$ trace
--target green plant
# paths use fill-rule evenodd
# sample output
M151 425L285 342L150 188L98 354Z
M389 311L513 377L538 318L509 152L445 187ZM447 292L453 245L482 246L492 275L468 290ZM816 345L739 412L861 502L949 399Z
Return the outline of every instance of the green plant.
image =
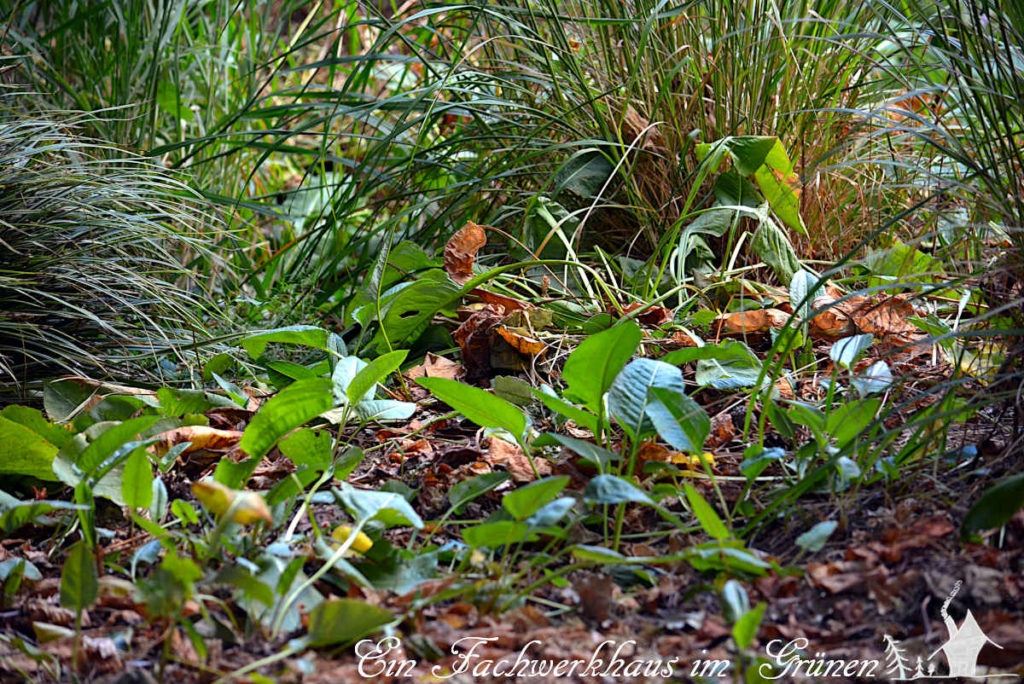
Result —
M146 358L147 353L177 354L178 362L190 363L180 349L197 338L207 312L205 308L207 281L189 269L189 265L215 259L197 235L210 218L181 185L145 161L122 153L115 159L98 159L103 144L78 138L59 122L26 118L6 110L0 116L0 208L3 214L2 268L0 272L0 299L4 300L5 320L0 325L0 365L5 385L24 384L58 368L103 376L142 373L155 378L166 374L163 367Z

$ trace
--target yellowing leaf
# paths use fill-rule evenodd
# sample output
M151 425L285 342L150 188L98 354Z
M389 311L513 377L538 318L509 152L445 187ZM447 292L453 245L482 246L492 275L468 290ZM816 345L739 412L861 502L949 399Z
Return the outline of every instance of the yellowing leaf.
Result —
M234 490L212 480L204 480L192 483L192 490L197 499L210 511L218 516L224 515L231 509L231 521L241 524L246 525L262 520L270 524L272 519L268 506L262 496L257 492L245 490Z
M354 551L360 554L364 553L372 547L373 542L367 535L360 531L356 535L349 548ZM351 534L352 528L346 525L339 525L334 530L331 535L334 540L340 543L345 543Z

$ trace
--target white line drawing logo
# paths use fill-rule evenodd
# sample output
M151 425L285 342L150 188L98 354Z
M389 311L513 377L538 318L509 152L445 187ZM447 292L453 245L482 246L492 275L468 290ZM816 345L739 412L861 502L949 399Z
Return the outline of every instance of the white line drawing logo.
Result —
M987 636L978 624L969 608L959 627L948 611L951 603L962 587L962 581L958 580L939 611L949 634L948 640L930 655L925 662L919 654L915 664L911 664L905 650L898 641L886 634L884 638L886 645L886 659L887 673L893 676L893 680L935 679L969 677L978 679L1016 676L1008 673L977 674L977 661L981 650L987 644L991 644L1001 649L1002 647ZM936 674L936 662L932 662L940 652L944 655L948 669L948 675Z

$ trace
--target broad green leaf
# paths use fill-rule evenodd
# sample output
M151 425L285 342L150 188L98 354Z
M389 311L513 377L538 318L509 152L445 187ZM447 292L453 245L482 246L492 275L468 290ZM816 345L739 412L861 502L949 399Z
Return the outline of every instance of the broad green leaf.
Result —
M59 449L73 438L73 433L65 426L55 424L46 419L39 410L24 406L16 405L9 405L0 412L0 418L25 426ZM0 446L4 441L0 439Z
M561 497L546 504L539 509L524 521L533 528L545 528L554 526L562 520L569 512L576 503L576 499L569 497Z
M736 620L732 630L732 634L739 648L746 649L752 645L757 634L758 629L763 619L767 604L762 602L752 609L746 612ZM749 678L744 681L750 681Z
M77 612L84 610L93 604L98 596L98 579L95 559L86 544L80 539L68 552L64 560L61 576L60 591L60 601L61 605Z
M640 358L629 363L617 376L611 386L608 398L609 413L623 428L632 439L640 439L654 432L655 428L647 412L649 401L649 389L657 387L673 390L680 394L684 392L682 373L678 368L666 363L645 358Z
M462 533L463 539L470 548L477 548L481 547L492 548L528 541L533 541L537 539L537 535L526 522L506 521L487 523L463 529Z
M333 404L332 385L331 380L324 378L312 378L294 382L264 404L253 418L247 427L239 443L239 447L247 454L254 459L262 458L274 445L277 441L289 432L331 408Z
M345 598L324 601L315 607L309 615L309 625L305 641L309 647L316 648L354 642L378 630L395 619L389 611L361 600Z
M597 465L599 471L603 472L613 463L622 460L622 456L607 450L591 442L555 433L544 433L532 443L537 446L549 446L560 445L572 451Z
M457 483L448 491L448 499L453 510L458 514L463 506L485 493L492 490L510 478L508 472L492 472L482 474Z
M825 429L836 441L840 447L857 436L870 425L881 405L881 400L876 398L851 401L835 409L827 416Z
M274 593L270 586L261 581L247 569L237 565L228 565L219 571L212 581L216 584L225 584L241 591L245 598L259 602L268 607L272 606L274 602Z
M701 526L712 538L721 541L728 539L731 535L726 525L707 501L691 484L683 482L684 489L687 499L694 514Z
M153 500L153 472L148 453L144 447L140 447L133 450L125 462L122 474L121 487L122 496L127 507L136 509L149 507Z
M539 389L532 389L534 395L550 410L564 417L574 421L579 426L585 428L597 435L598 417L590 412L575 406L559 397L546 393Z
M307 346L323 350L327 350L327 343L330 332L322 328L308 325L294 325L252 334L241 340L240 344L253 359L257 359L263 355L269 342L283 343Z
M652 396L646 409L660 437L677 450L700 454L711 429L710 419L704 409L695 401L684 393L664 387L653 387L649 389Z
M28 475L43 480L52 481L57 479L53 472L52 463L59 449L29 427L0 416L0 474Z
M401 421L408 420L416 411L418 407L416 403L385 399L376 399L363 401L355 405L354 410L356 416L362 421Z
M801 269L794 274L790 282L790 301L793 311L800 319L808 320L811 309L811 301L822 291L818 286L819 278L806 270Z
M347 402L348 389L357 375L368 366L368 363L354 356L347 356L337 361L332 374L333 389L336 401L340 403ZM366 391L356 402L372 399L374 394L370 391ZM373 389L368 387L367 390Z
M801 263L787 234L783 229L779 227L771 217L764 215L760 218L758 226L754 233L751 243L752 250L772 268L779 279L784 282L790 281L795 273L801 268Z
M358 520L379 519L389 526L405 525L414 527L418 529L423 527L423 522L421 518L410 505L406 499L396 493L373 491L358 489L342 481L340 488L334 490L336 496L341 504Z
M962 524L961 532L964 537L968 537L981 530L998 528L1008 523L1018 510L1024 507L1024 472L1006 479L985 491L980 498L970 509L966 515Z
M503 507L517 520L522 521L529 517L542 507L554 499L565 487L569 481L569 476L552 476L536 481L505 494L502 501Z
M583 496L586 502L601 504L613 504L629 502L638 502L650 505L655 505L649 495L645 492L626 480L612 475L598 475L590 480L585 489Z
M288 458L297 466L307 466L322 471L331 466L332 456L333 437L326 430L312 430L305 427L296 431L280 442L278 446L282 454Z
M562 190L568 190L585 199L594 197L609 179L614 171L614 167L604 154L599 150L592 148L577 151L558 171L555 175L555 192Z
M829 353L831 360L838 365L846 368L851 369L860 355L873 344L873 335L869 334L859 334L840 339L833 344Z
M851 383L861 396L863 397L884 392L892 386L894 379L892 372L888 365L885 361L879 360L863 371L860 375L851 379Z
M401 345L418 337L427 327L436 313L451 304L458 295L459 290L454 283L423 279L415 282L404 288L387 303L380 325L386 332L391 345ZM367 346L367 350L381 349L384 345L384 335L379 331Z
M534 389L529 383L514 376L497 376L492 380L491 384L494 394L517 406L524 407L531 405L534 401Z
M702 350L707 350L698 361L695 376L696 382L701 386L710 386L721 391L756 385L761 369L761 361L757 356L745 343L735 340L726 340L713 347L703 347Z
M808 551L813 552L819 551L823 548L838 525L838 521L824 521L814 525L812 528L798 536L795 541L798 546Z
M375 386L390 374L401 366L408 354L408 350L397 350L378 357L369 363L356 374L346 389L346 397L350 403L355 404L365 399L372 399Z
M620 371L633 355L642 338L642 334L636 323L631 320L626 320L614 327L585 339L569 356L562 371L563 378L568 385L564 396L580 402L593 413L598 413L604 393L609 390Z
M526 417L519 408L500 398L481 389L444 378L418 378L417 383L429 390L433 395L459 412L471 421L482 427L505 429L517 439L523 439L526 429Z
M601 547L586 545L578 545L572 548L572 555L579 560L604 564L616 564L621 563L628 558L613 550Z
M70 511L83 511L88 510L88 506L64 501L30 500L26 501L17 501L0 506L0 537L5 537L27 524L56 524L60 519L48 519L49 514L57 512Z
M154 415L152 416L143 416L127 420L106 430L92 441L77 460L76 464L83 473L90 473L131 440L150 428L161 418Z
M722 589L723 613L727 620L734 623L750 610L749 598L742 584L734 579L727 580Z
M70 421L77 411L92 397L96 389L73 380L55 380L44 383L44 409L49 418L57 423L64 423Z

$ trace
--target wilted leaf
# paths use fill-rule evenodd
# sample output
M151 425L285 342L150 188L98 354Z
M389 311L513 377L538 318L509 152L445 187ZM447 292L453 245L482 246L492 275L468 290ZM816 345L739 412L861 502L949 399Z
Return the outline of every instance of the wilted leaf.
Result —
M262 520L268 524L272 523L271 513L262 495L257 492L245 490L234 490L212 480L204 480L192 483L192 492L202 504L215 515L220 516L224 515L231 509L231 521L241 524L246 525Z
M450 239L444 249L444 268L453 281L461 286L473 278L473 264L477 253L486 243L486 236L482 227L469 220L465 226Z
M545 351L546 345L541 341L518 332L503 325L499 325L495 329L500 336L511 346L519 352L525 355L532 356L539 356Z
M375 631L393 620L392 614L384 609L359 600L346 598L324 601L315 607L309 616L309 625L306 641L309 646L315 648L355 641Z
M791 315L779 309L769 308L744 311L721 315L716 318L721 334L748 334L762 332L774 328L783 328Z
M153 444L151 448L158 457L162 457L174 446L187 442L189 446L182 451L181 455L203 450L208 451L226 452L235 447L243 435L243 431L217 429L202 425L185 426L161 433L156 436L158 441Z

